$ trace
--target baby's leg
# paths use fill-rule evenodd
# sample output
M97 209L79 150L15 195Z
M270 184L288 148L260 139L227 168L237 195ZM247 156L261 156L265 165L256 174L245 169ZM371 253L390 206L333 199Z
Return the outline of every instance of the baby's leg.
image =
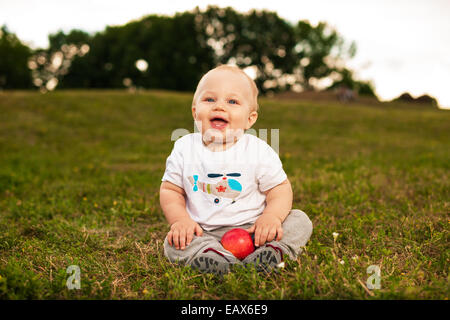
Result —
M283 232L283 238L279 241L272 241L261 246L243 260L243 264L250 264L255 266L258 271L262 271L269 272L283 261L283 254L287 254L289 258L293 260L298 256L301 251L301 247L305 246L312 233L312 224L310 220L304 212L300 210L291 210L288 216L282 224Z
M283 253L287 254L289 258L294 260L301 252L301 247L304 247L309 239L312 233L313 228L311 220L308 217L303 211L296 209L292 209L289 214L285 220L282 225L283 231L283 235L282 239L278 242L273 241L269 244L276 243L283 251Z
M167 238L167 236L164 242L164 252L166 257L172 262L190 266L203 272L208 272L222 274L228 272L231 264L240 263L229 251L225 250L217 239L205 231L202 236L199 237L194 235L194 237L190 244L183 250L178 250L174 247L169 245Z

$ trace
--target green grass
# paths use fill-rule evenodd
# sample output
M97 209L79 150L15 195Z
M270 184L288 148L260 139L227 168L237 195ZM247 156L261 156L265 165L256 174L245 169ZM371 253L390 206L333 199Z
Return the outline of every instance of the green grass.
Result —
M5 299L422 299L447 299L449 295L449 233L450 111L410 108L387 104L383 106L343 105L337 103L281 101L262 99L260 116L255 128L280 128L280 155L294 190L294 208L300 208L309 215L314 225L313 235L299 259L288 262L280 274L265 275L249 270L239 270L222 278L203 274L171 264L164 257L162 246L168 227L159 205L158 193L166 158L172 149L171 132L178 127L194 131L190 108L191 94L154 91L133 94L121 91L61 91L43 95L30 92L0 92L0 298ZM381 267L381 289L369 291L363 287L369 275L366 271L371 264ZM66 268L77 264L81 270L81 290L68 290ZM332 232L340 233L335 240Z

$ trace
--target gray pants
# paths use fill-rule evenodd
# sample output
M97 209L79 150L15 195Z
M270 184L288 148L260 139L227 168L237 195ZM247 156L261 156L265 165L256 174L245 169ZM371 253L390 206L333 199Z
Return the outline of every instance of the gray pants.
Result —
M166 237L164 243L164 252L166 257L172 262L176 262L185 265L191 265L192 260L206 249L211 248L220 252L232 263L240 262L234 257L232 253L224 249L220 242L223 234L229 230L237 227L245 229L250 228L253 224L246 224L239 226L233 226L223 227L210 231L204 231L201 237L194 236L192 242L183 250L177 250L174 246L170 246ZM289 258L293 260L301 253L301 247L305 246L312 233L312 223L306 214L302 211L297 209L292 209L282 225L283 231L283 238L279 241L268 242L282 249L283 253L288 255Z

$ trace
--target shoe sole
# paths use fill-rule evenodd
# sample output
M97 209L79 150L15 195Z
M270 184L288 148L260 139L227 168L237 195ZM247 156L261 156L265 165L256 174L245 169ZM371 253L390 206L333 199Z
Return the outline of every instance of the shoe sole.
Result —
M274 269L281 262L277 260L276 254L278 253L274 251L276 250L269 249L265 249L267 250L263 250L257 254L255 258L250 262L249 261L250 264L255 266L257 271L260 272L264 272L268 273Z
M202 272L210 273L214 273L220 275L221 275L225 274L229 272L229 263L221 262L211 257L203 256L195 258L192 262L192 266Z

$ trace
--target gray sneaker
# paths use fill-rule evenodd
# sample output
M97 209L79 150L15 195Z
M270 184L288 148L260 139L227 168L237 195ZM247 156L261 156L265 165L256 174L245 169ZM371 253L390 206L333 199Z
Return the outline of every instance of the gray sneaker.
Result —
M264 272L268 273L277 267L283 260L283 254L282 250L278 247L270 244L266 244L266 245L257 249L251 254L245 258L242 262L245 265L251 265L255 266L256 270L259 272Z
M204 250L201 254L194 258L190 264L192 268L196 269L201 272L206 273L212 273L220 275L224 275L230 271L230 267L238 261L232 261L220 252L211 248L207 248L209 249Z

